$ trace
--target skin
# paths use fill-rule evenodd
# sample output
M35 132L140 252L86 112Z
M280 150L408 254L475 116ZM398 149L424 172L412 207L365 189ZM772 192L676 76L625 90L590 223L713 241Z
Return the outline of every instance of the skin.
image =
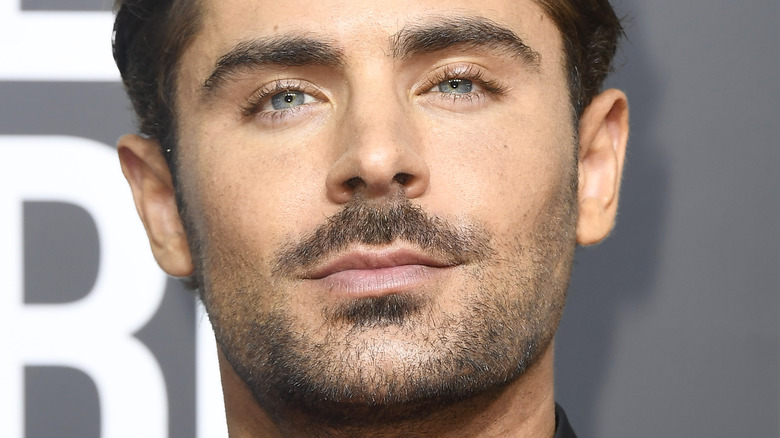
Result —
M158 263L171 276L188 276L198 267L206 303L222 349L220 360L231 437L268 436L489 436L552 437L554 432L553 342L571 266L574 244L595 244L608 234L614 222L628 131L628 108L624 93L609 89L597 96L573 126L559 31L531 0L435 1L374 2L369 0L266 2L243 0L208 0L204 2L203 28L182 56L178 79L179 165L178 188L186 206L187 218L179 217L171 175L155 141L132 135L121 138L118 146L121 162ZM411 332L395 326L377 326L350 332L350 325L329 322L323 315L351 299L403 294L425 297L425 319L433 325L459 315L469 300L486 300L485 278L499 298L514 298L527 309L541 306L543 343L524 371L505 384L409 418L401 416L374 424L322 424L322 418L255 394L234 367L244 345L230 340L242 337L255 316L279 310L289 317L296 331L314 343L334 339L339 348L359 345L369 353L353 355L348 367L377 377L436 353L423 348L426 326ZM279 251L303 239L355 200L380 208L402 199L458 227L477 226L489 236L490 254L483 260L411 272L401 284L385 284L368 272L368 279L326 283L306 278L306 269L273 274ZM444 17L483 17L513 31L538 55L538 62L490 48L459 45L399 58L392 56L391 37L409 26L427 26ZM213 90L203 91L219 59L242 41L284 35L304 35L336 46L343 59L339 65L268 66L233 72ZM260 102L260 112L246 112L247 100L278 79L311 95L296 111L274 112L267 99ZM424 252L410 243L396 240L383 245L352 245L318 260L318 268L351 251L376 255L401 251ZM439 91L438 83L455 78L472 79L476 90L469 99L456 99ZM513 286L513 272L537 272L533 259L543 259L544 274L532 290ZM578 214L566 213L561 199L574 178L573 202ZM534 257L517 255L519 247L544 248ZM380 383L373 389L380 398L390 389ZM487 85L466 74L479 70ZM549 228L556 232L538 239ZM488 85L500 83L500 93Z

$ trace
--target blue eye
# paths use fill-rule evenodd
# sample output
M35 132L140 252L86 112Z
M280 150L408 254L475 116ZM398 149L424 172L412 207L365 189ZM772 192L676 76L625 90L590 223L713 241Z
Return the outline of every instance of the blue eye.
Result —
M274 110L282 110L296 107L305 103L307 103L306 94L301 91L295 90L287 90L276 94L271 97L271 105Z
M438 85L438 90L443 93L459 94L463 94L472 92L473 86L473 81L466 79L451 79L440 82Z

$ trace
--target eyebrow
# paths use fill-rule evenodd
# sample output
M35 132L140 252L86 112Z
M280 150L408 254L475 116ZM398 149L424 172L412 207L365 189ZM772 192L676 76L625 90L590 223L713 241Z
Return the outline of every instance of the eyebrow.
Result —
M407 26L391 37L391 52L394 58L403 59L411 57L415 55L435 52L455 47L472 48L485 48L502 51L513 57L519 57L533 69L539 69L541 62L541 54L531 48L516 34L511 30L491 20L481 17L439 17L429 23L423 24L414 24Z
M432 53L456 47L465 48L485 48L504 52L510 56L521 58L531 69L538 70L541 63L541 55L530 47L516 34L511 30L483 17L437 17L424 24L412 24L405 27L390 37L390 55L396 59L406 59L416 55ZM316 65L328 67L339 67L345 65L343 52L332 42L299 35L286 35L277 37L259 38L240 42L218 59L212 72L201 86L204 97L211 97L223 84L240 71L270 65L294 67L295 66Z
M210 96L225 82L238 72L245 69L261 67L268 65L288 66L318 65L332 67L344 65L342 52L332 43L303 36L288 35L279 37L262 38L246 41L242 41L218 60L213 71L203 83L202 88L205 95Z

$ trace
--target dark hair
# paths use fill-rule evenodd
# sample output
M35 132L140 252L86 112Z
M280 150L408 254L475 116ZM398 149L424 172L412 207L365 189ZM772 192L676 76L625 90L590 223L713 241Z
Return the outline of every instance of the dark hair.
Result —
M612 62L620 39L624 34L620 19L616 15L608 0L535 0L546 12L554 22L561 33L565 55L566 68L569 74L568 79L572 104L578 118L600 90L606 77L612 70Z
M177 86L177 68L180 57L199 29L200 23L200 0L115 0L115 16L113 39L113 55L121 75L125 88L134 108L140 133L158 141L171 168L176 154L171 153L175 148L177 140L175 101Z
M176 135L175 98L178 60L200 27L200 0L115 0L116 19L114 26L113 53L127 92L136 112L140 133L159 141L170 164L175 157ZM572 105L577 118L600 89L608 73L620 38L623 34L622 26L608 0L534 0L541 6L554 22L562 34Z

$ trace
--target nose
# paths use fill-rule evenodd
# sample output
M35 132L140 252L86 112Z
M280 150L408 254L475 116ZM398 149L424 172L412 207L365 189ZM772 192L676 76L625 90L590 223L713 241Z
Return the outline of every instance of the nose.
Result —
M339 149L342 153L333 164L328 174L326 183L329 200L341 204L346 203L356 196L371 198L400 195L410 199L422 196L428 189L430 174L427 164L423 157L420 142L409 116L399 101L394 105L385 104L380 106L374 102L364 105L353 105L346 112L339 126Z

